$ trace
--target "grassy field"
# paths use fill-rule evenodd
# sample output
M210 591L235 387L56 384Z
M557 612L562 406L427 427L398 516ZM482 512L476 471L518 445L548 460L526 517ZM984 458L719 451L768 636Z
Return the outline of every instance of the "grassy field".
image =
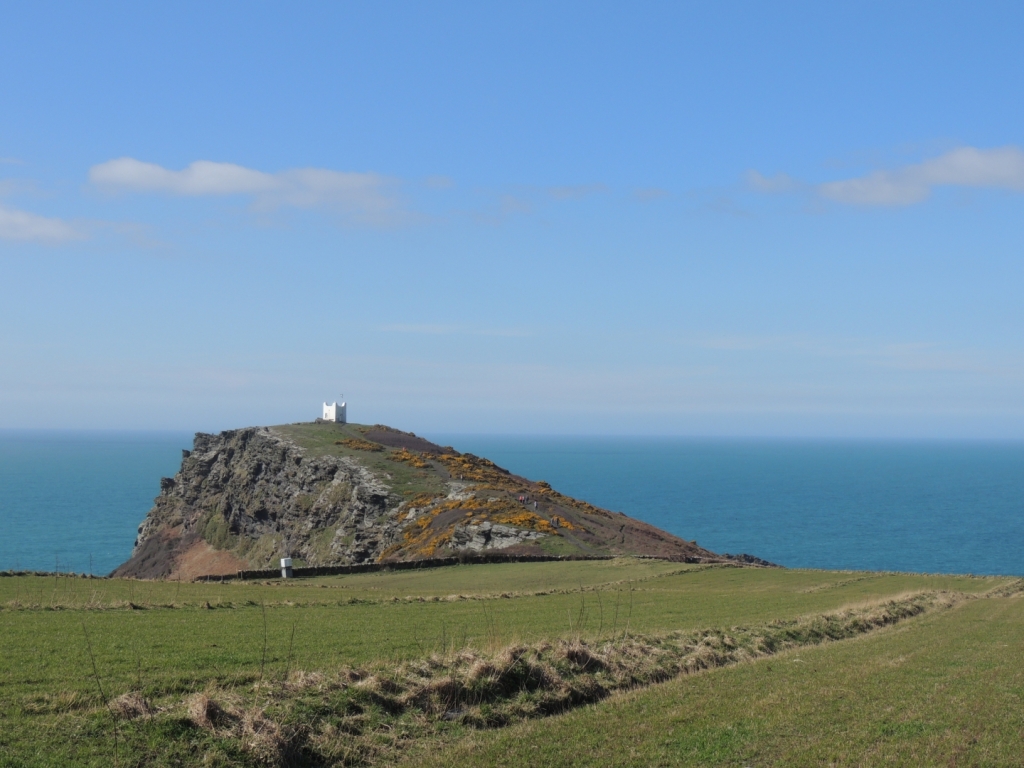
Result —
M412 760L418 766L472 765L479 766L549 765L554 766L707 766L985 765L1021 766L1024 757L1024 599L1003 598L966 602L947 612L922 617L898 627L846 641L793 651L768 659L667 682L552 719L472 734L439 754Z
M545 743L542 762L570 764L813 764L832 745L846 745L837 762L857 763L890 728L894 745L908 733L927 755L942 752L938 718L884 714L859 703L876 699L896 707L908 697L934 709L983 696L994 669L1019 661L1022 601L987 595L1016 583L1013 579L807 571L684 565L660 561L626 560L479 565L265 583L175 583L46 576L0 576L0 765L110 765L115 751L120 765L386 764L439 752L440 764L537 764L532 755L511 748L516 739ZM689 665L715 666L777 653L770 658L680 678ZM870 669L873 648L908 662ZM1017 677L998 693L1006 703L1022 692ZM954 714L970 729L984 708ZM987 742L974 755L1007 756ZM968 638L1005 638L978 649ZM862 637L810 648L824 639L858 635ZM1020 746L1019 725L1008 743Z

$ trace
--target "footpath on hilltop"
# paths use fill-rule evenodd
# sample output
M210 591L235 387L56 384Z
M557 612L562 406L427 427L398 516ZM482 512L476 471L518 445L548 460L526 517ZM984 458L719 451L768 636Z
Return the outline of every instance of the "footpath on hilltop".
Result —
M687 562L760 562L757 558L716 554L629 516L599 508L555 491L548 483L516 476L488 460L382 425L304 423L272 427L254 427L213 434L196 433L193 451L185 451L176 477L161 479L161 492L139 529L132 556L114 571L115 576L189 579L207 575L232 575L241 570L276 567L279 557L292 556L296 566L331 566L503 553L514 556L596 556L641 555Z

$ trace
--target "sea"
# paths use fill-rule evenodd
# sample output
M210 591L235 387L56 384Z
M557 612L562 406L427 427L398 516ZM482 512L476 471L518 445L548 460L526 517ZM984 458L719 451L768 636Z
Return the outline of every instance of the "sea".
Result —
M641 519L719 553L746 553L792 568L805 568L1024 575L1024 442L848 441L426 435L431 439L493 460L514 473L551 483L556 490ZM130 555L137 529L159 491L159 478L176 473L183 448L192 448L190 433L0 432L0 570L39 570L107 574Z

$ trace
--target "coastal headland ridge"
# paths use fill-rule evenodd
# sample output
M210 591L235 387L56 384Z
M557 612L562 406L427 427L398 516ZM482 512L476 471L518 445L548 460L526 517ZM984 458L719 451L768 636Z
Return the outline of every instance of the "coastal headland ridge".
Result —
M228 575L276 567L280 557L292 557L296 568L398 563L456 557L463 559L502 556L511 558L641 556L691 563L766 563L748 555L720 555L620 512L613 512L562 494L543 481L517 476L488 460L387 426L318 422L237 429L214 434L196 433L192 451L183 451L181 467L173 478L162 478L160 494L139 529L131 557L114 571L113 576L183 579Z

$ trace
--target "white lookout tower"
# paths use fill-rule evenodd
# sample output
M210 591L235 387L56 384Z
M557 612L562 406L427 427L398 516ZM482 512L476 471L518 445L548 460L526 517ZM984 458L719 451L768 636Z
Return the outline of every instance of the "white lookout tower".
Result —
M340 404L336 402L329 405L325 402L323 405L323 413L322 420L328 422L343 423L347 423L346 402L341 402Z

